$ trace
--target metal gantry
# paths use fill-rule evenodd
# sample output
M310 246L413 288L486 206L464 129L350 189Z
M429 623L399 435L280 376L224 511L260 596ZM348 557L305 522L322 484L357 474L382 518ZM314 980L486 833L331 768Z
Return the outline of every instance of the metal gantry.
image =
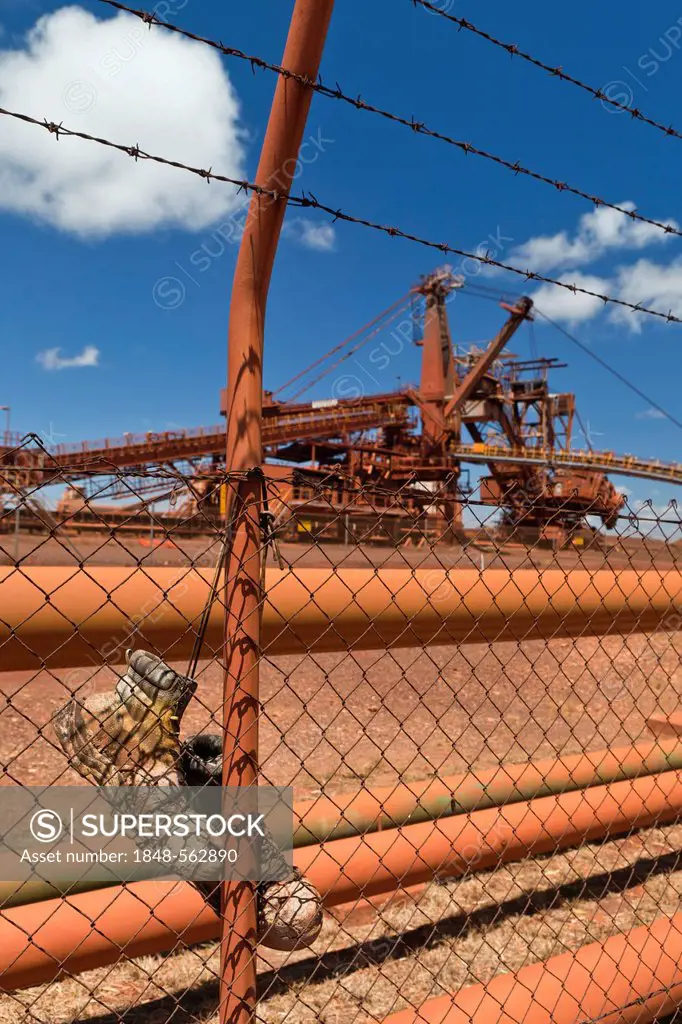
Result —
M462 533L461 499L471 494L462 467L482 463L489 471L479 481L479 501L501 510L499 529L528 529L531 535L562 542L593 516L608 528L623 508L624 499L608 478L612 473L682 484L682 465L572 447L577 398L570 392L554 392L549 375L566 365L550 358L521 359L509 353L506 347L521 326L534 318L530 299L501 304L507 316L496 336L486 346L454 347L448 315L448 298L465 284L446 267L426 276L410 290L422 307L420 383L385 393L308 401L288 401L264 392L262 437L266 476L290 508L301 505L305 529L293 513L280 525L291 540L313 531L327 541L347 538L353 523L352 535L399 543L410 540L416 516L431 523L433 536L455 541ZM125 516L126 506L97 505L98 496L126 498L119 479L114 493L106 487L106 479L123 471L136 475L133 491L156 500L168 490L167 476L153 474L167 466L190 467L197 485L165 513L173 523L195 503L219 511L219 490L210 483L226 471L224 425L219 425L54 446L49 452L30 443L3 449L3 465L16 471L17 486L24 489L58 480L72 483L57 507L77 529L98 528L103 519ZM379 493L400 490L410 511L376 517ZM338 365L339 359L324 367L326 359L344 349L338 345L312 364L315 384ZM390 323L383 314L367 325L366 337L372 337L382 322ZM306 390L306 370L296 375L297 395ZM347 342L362 345L362 332L356 332Z

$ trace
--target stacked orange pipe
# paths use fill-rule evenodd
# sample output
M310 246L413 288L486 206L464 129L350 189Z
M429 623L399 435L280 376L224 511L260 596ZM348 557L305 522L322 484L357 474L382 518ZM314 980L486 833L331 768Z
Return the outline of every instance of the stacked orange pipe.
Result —
M294 806L295 819L294 848L352 836L525 801L578 790L591 786L658 774L673 770L682 770L682 744L678 736L635 745L489 768L473 769L466 773L381 787L361 788L353 791L296 802Z
M548 853L586 842L673 820L682 813L682 772L668 772L658 775L473 813L296 850L294 862L321 894L327 907L413 885L437 875L455 877L503 863ZM200 942L218 935L218 922L189 885L147 882L22 907L0 913L0 988L6 990L39 984L59 976L115 962L121 957L174 949L180 944Z
M362 788L348 792L294 802L294 822L293 847L297 849L344 838L363 836L373 832L418 824L496 807L501 807L577 791L589 787L682 770L682 743L676 738L617 748L484 769L473 769L467 773L381 787ZM67 891L71 896L101 887L87 880L62 887L34 880L22 883L0 883L0 908L8 909L61 896Z
M379 832L295 850L294 863L316 888L328 906L411 886L439 877L456 877L509 862L555 852L572 846L676 819L682 812L682 772L667 773L536 800Z

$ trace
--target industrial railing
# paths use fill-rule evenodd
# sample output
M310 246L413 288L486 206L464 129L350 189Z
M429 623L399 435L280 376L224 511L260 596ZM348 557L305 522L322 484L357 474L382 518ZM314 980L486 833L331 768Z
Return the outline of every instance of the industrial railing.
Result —
M70 479L85 475L107 475L112 468L127 466L160 465L225 452L225 425L158 432L150 432L56 446L49 450L18 441L15 449L8 451L6 459L8 465L14 463L25 473L32 469L44 475L68 469ZM390 396L390 400L377 396L356 401L336 402L333 407L312 405L304 412L299 406L294 413L286 411L269 417L263 423L263 443L271 447L294 441L348 435L389 425L406 419L406 403L398 396Z
M107 453L110 449L138 447L161 442L219 436L224 439L224 424L213 426L175 429L166 431L156 432L127 433L122 436L91 440L85 440L76 443L54 445L49 450L54 459L67 461L73 456L82 453Z
M549 466L566 466L572 468L603 471L611 474L628 476L678 484L682 483L682 464L648 460L635 456L589 450L569 450L556 448L534 447L518 448L479 444L452 446L452 454L460 456L466 462L487 462Z
M159 432L149 432L55 446L49 450L49 465L68 467L74 476L80 471L106 474L111 466L161 464L224 451L224 425ZM518 465L562 466L682 485L682 464L594 450L571 450L538 446L519 448L472 443L449 447L449 454L465 463L488 463ZM386 396L367 397L351 402L335 402L333 409L326 405L311 408L305 412L288 413L285 407L263 421L263 444L273 446L296 440L304 441L380 428L404 418L408 403L395 394L389 402ZM45 455L29 446L22 445L18 434L12 445L22 449L22 465L29 465L33 456L37 465L45 466Z

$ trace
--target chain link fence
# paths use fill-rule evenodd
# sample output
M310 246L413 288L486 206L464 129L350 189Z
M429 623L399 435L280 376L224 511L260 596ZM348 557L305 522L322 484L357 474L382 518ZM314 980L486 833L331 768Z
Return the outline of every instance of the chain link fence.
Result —
M682 890L679 715L682 522L675 506L627 506L606 531L575 511L570 494L552 502L533 496L507 514L437 483L371 481L280 465L265 468L259 515L264 572L259 670L259 781L294 789L294 890L252 889L258 908L258 1019L267 1022L366 1022L417 1011L427 1020L445 1020L445 1010L429 1001L458 993L465 1016L506 1006L502 989L481 988L532 966L675 916ZM130 772L176 771L179 784L219 782L225 700L224 572L237 479L208 464L123 473L112 465L89 477L44 455L16 458L0 479L1 668L0 758L4 786L91 785L101 767L125 785ZM100 889L46 887L35 882L3 882L0 918L0 1022L191 1024L217 1021L221 966L215 892L159 878ZM605 948L604 960L587 972L572 1020L596 1019L614 1010L614 986L635 982ZM678 985L679 939L667 938L673 973L657 959L647 992L659 1001L650 1015L641 993L628 1004L638 1020L666 1014ZM168 724L160 676L133 671L125 650L148 651L169 665L177 728ZM146 693L152 719L121 718L131 691ZM303 907L296 885L309 887L315 908ZM197 682L190 695L172 688L188 676ZM58 727L64 706L74 709L70 729ZM547 1019L566 1019L550 1000Z

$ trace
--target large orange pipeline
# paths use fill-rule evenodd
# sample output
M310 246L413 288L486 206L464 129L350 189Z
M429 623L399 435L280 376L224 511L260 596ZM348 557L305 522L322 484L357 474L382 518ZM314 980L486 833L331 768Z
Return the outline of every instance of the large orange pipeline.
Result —
M124 887L113 887L62 900L53 900L1 913L0 918L0 990L9 991L49 981L66 974L75 974L125 958L156 953L216 939L221 931L218 919L195 888L186 883L141 882Z
M475 770L463 774L396 784L392 786L366 788L294 802L294 849L443 818L575 791L589 787L660 774L673 770L682 771L682 742L677 738L618 748L601 750L563 757ZM0 907L7 909L55 898L66 892L73 894L93 891L101 887L93 882L71 883L63 888L40 881L0 883Z
M261 641L269 656L293 653L358 650L596 635L678 627L682 606L682 572L670 571L498 570L321 569L267 570ZM125 648L139 643L172 659L186 659L191 652L194 635L187 624L198 623L209 591L212 573L208 570L95 568L84 571L60 567L0 568L0 670L71 667L123 660ZM218 606L210 617L206 644L217 651L223 644L223 610Z
M673 820L682 813L682 771L658 775L526 802L379 832L295 850L294 862L309 879L329 906L426 882L433 877L459 877L469 872L493 868L503 863L554 852L572 846Z
M345 839L295 851L294 862L320 892L327 906L414 885L434 877L455 877L508 862L555 851L677 818L682 812L682 773L669 773L576 792L372 834L359 839ZM0 989L8 990L39 984L60 976L117 961L122 947L126 957L176 948L179 933L184 944L203 941L218 934L218 920L204 907L198 893L187 884L144 882L16 908L0 913Z
M640 926L624 934L584 946L574 953L565 953L523 968L514 973L499 974L488 983L468 986L451 995L436 998L415 1009L404 1010L385 1018L384 1024L535 1024L574 1024L585 1021L597 1021L601 1024L643 1024L665 1017L682 1004L682 917L682 912L671 918L661 918L649 926Z

